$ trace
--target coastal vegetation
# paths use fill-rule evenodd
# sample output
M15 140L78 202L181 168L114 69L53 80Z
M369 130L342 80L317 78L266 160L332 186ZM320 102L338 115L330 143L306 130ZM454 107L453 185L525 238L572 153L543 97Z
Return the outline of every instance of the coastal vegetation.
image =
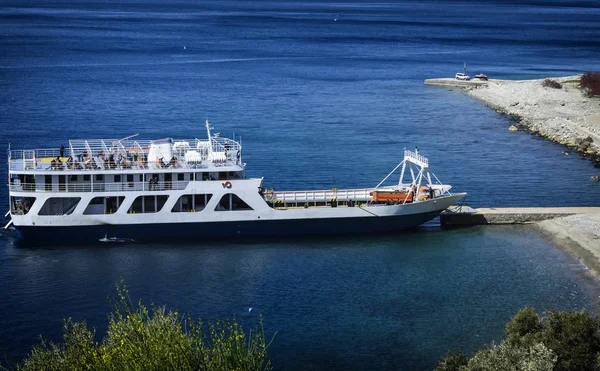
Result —
M543 80L542 85L542 86L557 89L561 89L562 87L562 86L558 81L548 78L547 78Z
M600 96L600 73L587 72L583 74L580 80L580 86L586 93L589 97L596 96Z
M532 371L553 370L559 371L566 370L600 370L600 319L585 311L548 311L541 317L531 308L523 308L506 325L504 339L498 344L493 344L477 351L470 359L460 351L450 353L438 363L436 371L512 370L528 370Z
M164 307L147 307L139 300L136 305L130 300L126 286L121 281L117 286L117 296L111 300L113 310L108 317L108 328L106 336L98 343L95 339L95 330L89 330L85 322L75 322L70 319L64 321L63 340L60 344L42 340L40 344L35 346L23 362L13 368L25 371L50 370L232 370L270 370L271 366L267 353L268 344L266 342L261 320L258 328L247 334L235 320L218 320L214 323L203 324L200 320L194 321L190 315L184 316L173 310L168 310Z

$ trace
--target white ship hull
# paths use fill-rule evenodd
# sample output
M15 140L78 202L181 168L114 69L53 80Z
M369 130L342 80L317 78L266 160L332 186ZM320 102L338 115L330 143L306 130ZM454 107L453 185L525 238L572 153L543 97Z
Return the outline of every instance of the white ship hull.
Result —
M225 188L222 181L193 181L181 190L140 192L136 191L110 192L102 195L106 197L123 197L124 201L116 212L102 215L84 215L85 208L98 193L94 192L69 192L68 197L82 199L69 215L38 215L45 199L65 194L50 192L36 194L37 200L26 215L12 215L13 225L24 238L67 239L96 241L104 237L140 240L169 239L186 239L200 237L215 237L298 235L378 232L401 230L417 226L436 217L440 212L462 198L464 194L441 197L426 201L394 205L371 205L358 207L338 206L272 208L258 191L262 179L240 179L230 181L232 188ZM135 199L144 194L169 196L160 212L140 214L128 213ZM172 213L179 197L186 194L212 194L211 200L200 211ZM224 196L233 192L244 200L252 210L217 211L219 201ZM30 192L12 192L14 196L31 196ZM349 191L336 191L337 194Z

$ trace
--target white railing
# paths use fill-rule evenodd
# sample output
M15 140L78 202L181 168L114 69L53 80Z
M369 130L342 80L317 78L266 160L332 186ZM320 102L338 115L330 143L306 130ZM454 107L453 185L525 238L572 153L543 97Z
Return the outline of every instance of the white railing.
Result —
M355 190L329 190L307 191L277 192L267 192L264 194L266 199L272 202L277 201L281 201L285 203L308 202L325 202L329 200L334 199L341 201L353 200L354 201L370 201L372 197L372 189L357 189Z
M145 182L102 183L68 184L50 184L28 183L21 183L9 184L9 191L16 192L111 192L134 191L159 191L184 190L190 181L173 181L171 182L160 182L156 184Z
M203 144L210 143L206 140L192 139L177 139L172 143L188 143L190 146L173 146L172 153L176 156L168 163L161 163L153 161L148 161L148 153L153 141L147 140L119 140L113 139L75 140L69 141L69 146L63 151L62 162L51 162L61 156L59 148L24 150L12 150L9 169L13 171L31 170L36 171L61 170L77 171L96 170L140 170L149 169L156 170L168 168L201 169L217 167L241 165L241 145L236 141L226 138L217 137L212 139L212 152L224 154L217 160L210 159L207 151L203 151ZM189 151L194 151L200 155L198 160L190 163L185 161L185 154Z
M415 152L409 150L405 150L404 152L404 156L405 160L407 159L412 162L416 163L416 164L424 167L428 167L428 159L425 157Z

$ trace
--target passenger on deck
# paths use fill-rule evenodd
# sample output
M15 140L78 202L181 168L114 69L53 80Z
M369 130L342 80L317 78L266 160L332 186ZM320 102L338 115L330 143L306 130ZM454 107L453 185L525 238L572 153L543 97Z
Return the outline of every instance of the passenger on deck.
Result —
M63 165L61 160L59 156L58 158L57 156L55 165L57 170L63 170Z
M61 144L60 147L60 156L61 158L64 157L64 152L65 148L63 144Z
M112 153L109 155L108 164L109 169L113 169L115 164L114 161L114 156Z
M73 158L70 156L69 156L66 162L68 170L69 169L73 169Z
M178 166L178 162L176 157L172 157L171 161L170 162L170 166L174 168L177 168Z

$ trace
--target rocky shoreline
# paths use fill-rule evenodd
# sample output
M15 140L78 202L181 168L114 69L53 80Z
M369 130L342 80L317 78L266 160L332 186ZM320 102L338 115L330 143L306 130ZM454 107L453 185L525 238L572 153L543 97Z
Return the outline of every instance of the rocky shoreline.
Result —
M580 75L552 78L561 84L562 88L558 89L543 86L544 79L515 81L511 80L491 80L485 85L471 86L463 88L468 95L484 103L502 114L509 115L514 124L510 126L511 131L523 130L561 144L582 155L592 159L595 166L600 167L600 97L589 98L579 87ZM579 259L596 278L600 278L600 214L580 214L543 221L537 223L538 227L561 246ZM596 182L599 178L592 177Z
M591 98L586 96L579 86L580 75L552 78L561 84L562 88L558 89L542 86L544 79L534 80L490 80L486 85L471 86L463 88L468 95L484 103L502 114L509 115L514 124L513 130L525 130L533 134L538 135L565 146L594 161L594 165L600 167L600 98L596 97Z

